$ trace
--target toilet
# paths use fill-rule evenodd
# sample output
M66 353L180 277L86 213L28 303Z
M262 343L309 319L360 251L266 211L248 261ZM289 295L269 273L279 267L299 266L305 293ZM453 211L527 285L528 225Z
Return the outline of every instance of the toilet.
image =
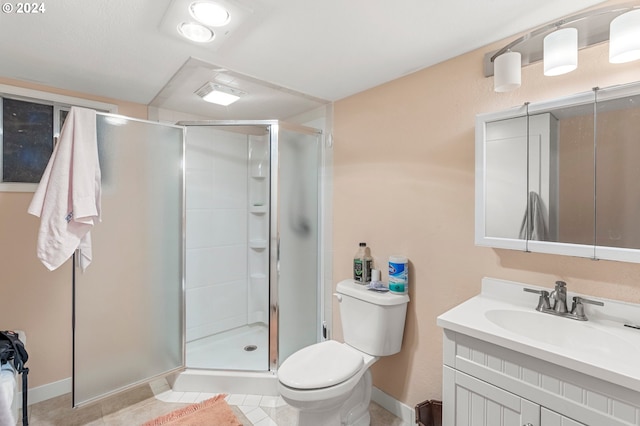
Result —
M335 295L339 302L344 343L328 340L304 348L296 352L284 361L278 370L278 388L281 396L288 404L299 410L299 425L330 426L344 425L357 426L366 426L370 425L369 405L371 397L372 383L370 368L380 357L398 353L401 349L407 305L409 298L407 294L381 293L369 290L363 285L351 280L343 280L337 286Z

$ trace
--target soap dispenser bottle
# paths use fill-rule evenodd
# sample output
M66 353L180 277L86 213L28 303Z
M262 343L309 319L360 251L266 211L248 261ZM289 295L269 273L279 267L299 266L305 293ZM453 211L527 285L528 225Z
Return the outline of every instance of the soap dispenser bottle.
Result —
M359 283L364 284L371 281L371 272L373 260L370 251L365 242L360 242L358 250L354 257L353 266L354 276L354 280Z

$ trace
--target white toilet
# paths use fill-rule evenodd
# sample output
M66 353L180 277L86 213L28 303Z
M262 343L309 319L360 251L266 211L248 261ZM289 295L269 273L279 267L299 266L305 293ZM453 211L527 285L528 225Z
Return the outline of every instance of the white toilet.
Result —
M283 362L278 371L278 388L283 400L299 410L299 425L305 426L370 425L370 417L368 409L371 396L372 382L369 367L381 357L398 353L401 348L407 305L409 298L406 294L380 293L366 289L364 285L355 283L352 279L339 282L335 294L340 304L341 320L345 343L329 340L306 347L293 354Z

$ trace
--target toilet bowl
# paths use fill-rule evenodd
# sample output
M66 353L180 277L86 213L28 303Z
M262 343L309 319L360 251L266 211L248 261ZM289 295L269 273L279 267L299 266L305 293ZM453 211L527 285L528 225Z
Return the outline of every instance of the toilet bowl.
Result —
M285 402L299 410L299 425L369 425L369 416L368 409L371 393L371 375L369 368L379 359L354 348L345 343L329 340L303 348L289 357L278 371L279 391Z
M352 280L338 282L336 296L340 304L340 311L345 343L330 340L314 344L297 351L284 361L278 370L278 388L282 398L299 412L298 424L302 426L337 426L341 425L366 426L370 424L369 406L372 388L370 368L380 357L398 353L401 348L407 304L409 300L408 295L374 293Z

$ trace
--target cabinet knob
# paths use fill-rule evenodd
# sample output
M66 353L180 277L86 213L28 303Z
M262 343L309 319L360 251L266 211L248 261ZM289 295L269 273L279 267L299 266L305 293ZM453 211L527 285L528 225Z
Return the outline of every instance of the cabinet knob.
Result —
M535 426L531 423L527 423L522 426Z

